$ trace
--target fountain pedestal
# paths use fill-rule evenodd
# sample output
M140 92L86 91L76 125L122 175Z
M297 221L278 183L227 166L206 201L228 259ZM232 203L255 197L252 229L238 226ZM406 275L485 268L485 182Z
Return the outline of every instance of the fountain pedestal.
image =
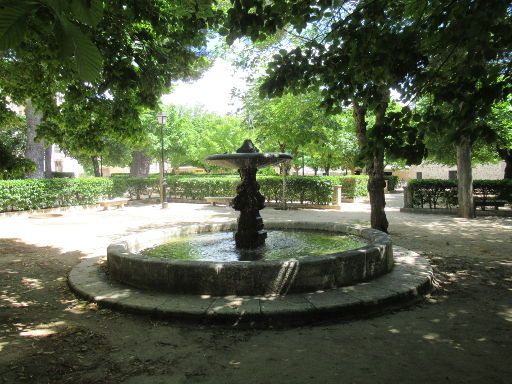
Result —
M221 154L208 156L205 160L210 163L224 167L238 169L241 178L241 182L237 187L237 196L232 200L232 205L235 210L240 211L240 215L238 221L238 229L235 235L236 248L251 249L256 248L264 244L267 236L259 211L265 207L265 197L259 192L260 187L256 180L257 169L290 160L292 156L286 153L260 153L250 140L245 140L241 147L237 150L235 154Z
M235 210L240 211L240 215L238 219L238 229L235 235L235 242L237 248L251 249L256 248L264 244L267 234L264 228L263 220L258 212L265 207L264 203L265 199L263 195L259 192L260 187L256 180L257 168L246 168L239 170L241 181L237 188L237 195L233 200L232 205Z

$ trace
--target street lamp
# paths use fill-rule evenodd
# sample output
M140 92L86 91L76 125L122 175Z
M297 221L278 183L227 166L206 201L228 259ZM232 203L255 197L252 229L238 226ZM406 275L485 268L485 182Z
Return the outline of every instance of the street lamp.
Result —
M160 125L160 140L161 148L160 171L160 196L161 208L167 208L167 203L165 197L164 169L164 143L163 128L166 123L167 119L167 115L163 112L159 112L157 115L157 120Z

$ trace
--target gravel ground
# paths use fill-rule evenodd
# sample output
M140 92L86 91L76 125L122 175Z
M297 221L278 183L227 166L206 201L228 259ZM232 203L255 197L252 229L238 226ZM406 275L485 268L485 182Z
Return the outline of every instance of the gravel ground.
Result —
M328 321L300 327L259 329L211 326L164 321L97 308L94 304L79 300L69 290L66 283L67 272L83 258L105 254L107 244L126 235L154 228L191 223L233 220L236 214L228 207L214 207L198 204L172 204L164 211L153 205L133 204L124 209L103 212L95 209L60 212L62 216L47 218L32 218L27 214L0 219L0 382L11 383L360 383L512 383L512 218L480 217L472 221L447 216L400 213L401 195L387 195L388 203L387 212L394 243L422 254L430 260L436 272L436 291L414 306L373 317L348 322ZM305 210L279 211L267 208L261 212L264 219L276 218L342 222L368 225L370 207L366 204L344 204L339 211Z

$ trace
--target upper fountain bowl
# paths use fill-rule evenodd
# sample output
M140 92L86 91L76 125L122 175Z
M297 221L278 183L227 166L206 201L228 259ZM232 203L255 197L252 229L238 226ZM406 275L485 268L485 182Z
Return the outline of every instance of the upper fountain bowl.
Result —
M226 168L236 169L261 168L278 164L284 161L291 160L292 156L287 153L243 153L219 154L211 155L205 158L205 161L211 164Z
M237 169L261 168L278 164L282 162L290 160L293 158L290 154L286 153L271 152L261 153L259 151L254 145L251 140L245 140L242 146L236 151L238 153L226 154L217 154L211 155L205 158L205 161L211 164L226 168Z

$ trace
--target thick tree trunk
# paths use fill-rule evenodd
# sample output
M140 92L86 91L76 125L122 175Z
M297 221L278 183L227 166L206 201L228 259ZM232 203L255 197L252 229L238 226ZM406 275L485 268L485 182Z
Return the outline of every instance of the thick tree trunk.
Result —
M52 153L53 145L50 144L45 150L44 157L44 165L45 163L44 172L44 177L47 178L51 178L53 177L52 170Z
M94 175L96 177L101 177L100 165L98 156L91 156L92 163L93 167Z
M147 156L144 152L140 151L133 151L132 154L132 161L130 165L130 176L139 177L143 177L148 176L151 162L151 157Z
M360 149L367 155L367 172L369 177L368 186L368 190L370 198L371 212L371 227L382 231L387 232L389 224L385 212L385 198L384 189L385 185L384 174L384 149L381 143L375 143L370 153L366 148L367 145L366 120L365 122L366 108L354 102L353 109L353 114L356 124L356 133ZM375 110L376 120L374 129L380 129L384 122L384 118L388 103L387 96Z
M498 153L499 155L505 162L504 179L512 179L512 148L497 148Z
M42 113L37 113L30 99L26 101L25 111L27 126L27 140L26 144L25 157L35 163L37 167L35 171L31 174L26 176L30 178L44 178L44 148L42 144L35 141L37 127L40 123L42 118Z
M457 156L458 195L459 217L468 218L475 218L474 212L473 197L471 151L471 143L469 137L463 136L460 141L456 146Z
M330 175L330 167L327 167L323 170L325 171L325 175L328 176Z

